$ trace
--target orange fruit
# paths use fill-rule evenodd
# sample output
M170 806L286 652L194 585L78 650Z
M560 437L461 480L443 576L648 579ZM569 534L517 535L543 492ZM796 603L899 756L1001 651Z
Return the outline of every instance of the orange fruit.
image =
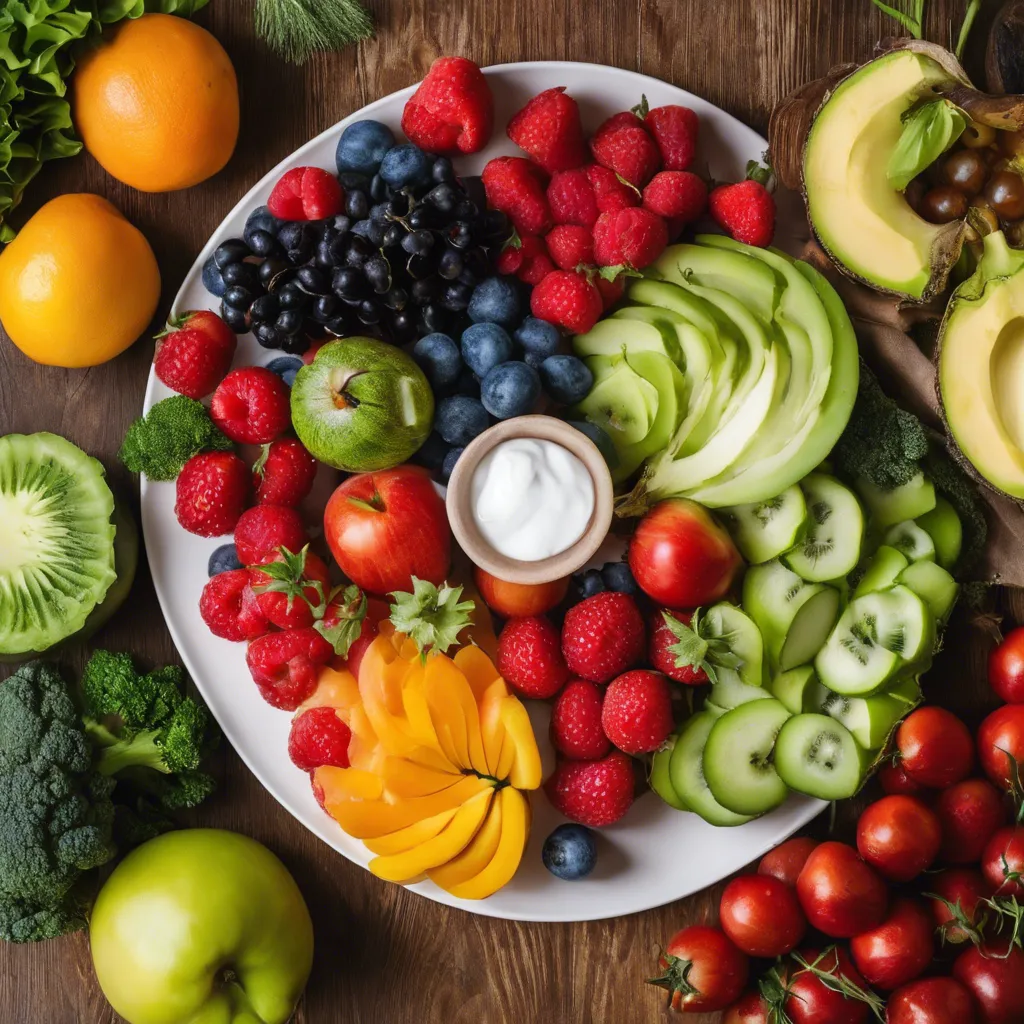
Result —
M73 76L74 121L87 149L113 177L144 192L162 192L186 188L205 180L224 168L236 145L239 127L239 96L234 68L225 50L209 32L184 18L154 13L121 23L103 44L83 58Z
M92 194L64 194L41 207L0 255L0 321L17 347L35 362L71 368L98 365L114 357L134 343L153 318L160 297L160 274L154 254L144 236L109 201Z

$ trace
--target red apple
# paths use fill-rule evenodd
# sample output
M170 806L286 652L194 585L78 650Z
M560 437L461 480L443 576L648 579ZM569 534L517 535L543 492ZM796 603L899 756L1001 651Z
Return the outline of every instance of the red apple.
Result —
M334 492L325 508L324 525L326 539L336 562L350 580L369 593L382 595L397 591L411 592L413 575L438 585L444 581L450 565L451 536L444 503L426 472L418 467L404 465L390 470L354 475L345 480Z
M638 585L657 603L675 609L688 609L720 600L728 591L742 560L728 533L712 517L704 507L688 499L674 498L659 503L642 518L633 536L628 553L629 566Z

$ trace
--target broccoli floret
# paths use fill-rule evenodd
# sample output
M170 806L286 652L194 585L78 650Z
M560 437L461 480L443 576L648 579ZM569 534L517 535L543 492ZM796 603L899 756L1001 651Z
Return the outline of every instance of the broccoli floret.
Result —
M92 655L83 672L81 683L87 708L94 717L116 716L124 726L136 729L167 719L182 702L183 673L180 667L171 665L140 676L130 655L99 650Z
M134 421L129 428L119 453L122 463L131 471L145 474L152 480L168 481L176 478L184 465L191 457L203 450L231 450L233 444L213 423L206 408L199 402L181 394L159 401L146 416Z

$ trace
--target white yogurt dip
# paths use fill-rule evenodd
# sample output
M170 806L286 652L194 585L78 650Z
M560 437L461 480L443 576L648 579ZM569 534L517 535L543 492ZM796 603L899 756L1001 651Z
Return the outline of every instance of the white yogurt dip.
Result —
M569 450L552 441L530 438L514 438L498 443L480 462L474 471L471 482L472 515L476 525L487 542L500 554L524 562L538 561L566 551L583 536L594 511L595 501L593 481L584 463Z

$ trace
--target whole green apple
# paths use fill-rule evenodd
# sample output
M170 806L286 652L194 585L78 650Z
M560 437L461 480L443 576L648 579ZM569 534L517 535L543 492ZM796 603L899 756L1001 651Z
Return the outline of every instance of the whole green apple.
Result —
M114 1009L132 1024L282 1024L289 1019L311 971L313 947L312 923L302 895L288 870L267 848L244 835L217 829L194 829L168 832L138 847L121 862L99 892L89 925L93 961L101 988Z

